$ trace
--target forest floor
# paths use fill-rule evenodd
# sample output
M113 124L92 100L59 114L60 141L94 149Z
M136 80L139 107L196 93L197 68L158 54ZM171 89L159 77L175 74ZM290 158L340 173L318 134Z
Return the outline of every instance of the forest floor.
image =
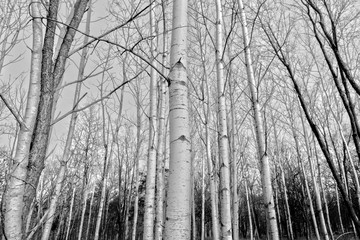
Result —
M343 234L337 235L334 236L334 240L357 240L357 239L353 234L352 232L348 232ZM256 238L253 240L266 240L266 237L262 237L264 238ZM298 238L294 240L307 240L306 237L301 237L303 238ZM240 240L250 240L250 238L240 238ZM281 240L288 240L288 238L286 237L282 237ZM309 240L316 240L316 237L314 236ZM212 240L212 238L209 238L205 237L205 240Z

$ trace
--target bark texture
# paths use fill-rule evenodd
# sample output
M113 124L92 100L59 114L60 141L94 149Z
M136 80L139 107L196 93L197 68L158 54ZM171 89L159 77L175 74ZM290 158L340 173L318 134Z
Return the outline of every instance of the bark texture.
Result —
M167 194L165 232L165 239L189 240L191 236L191 186L192 176L191 149L189 125L188 99L187 72L187 12L188 4L187 0L175 0L173 3L173 20L170 57L169 94L169 105L170 143L170 152L169 173Z
M146 187L145 203L144 224L144 229L143 240L152 240L154 237L155 208L155 194L156 172L157 141L158 138L157 133L157 96L156 92L157 88L157 75L154 67L156 67L156 38L154 37L151 42L151 62L153 66L150 70L150 101L149 124L149 137L148 160L147 164ZM155 35L155 11L154 13L155 2L153 2L150 11L150 35L153 36Z
M218 102L218 133L220 165L220 202L221 208L220 212L221 230L221 239L226 240L232 240L231 208L230 187L230 175L229 152L229 140L227 128L227 123L225 95L225 88L226 86L224 76L223 47L224 49L222 38L222 20L223 22L221 0L216 0L216 60L217 80Z
M14 158L10 168L9 178L7 180L7 188L5 191L5 209L2 209L4 213L4 230L5 236L9 239L22 239L23 231L22 227L26 217L23 213L23 196L25 187L25 183L29 158L29 152L33 131L35 124L40 92L41 65L42 33L42 24L40 19L35 17L40 17L39 6L41 4L36 1L32 1L31 8L31 12L34 18L32 27L33 29L33 40L31 60L30 80L25 113L23 122L20 127Z
M62 78L65 69L65 65L68 55L71 46L77 29L80 23L88 2L88 0L77 0L74 6L74 15L67 29L55 61L53 61L54 52L53 53L56 24L59 2L58 0L50 1L44 43L42 51L41 76L41 80L40 97L32 141L29 156L29 160L24 199L25 208L24 211L25 216L29 211L31 203L34 199L40 175L43 169L48 145L54 104L54 98L56 90Z

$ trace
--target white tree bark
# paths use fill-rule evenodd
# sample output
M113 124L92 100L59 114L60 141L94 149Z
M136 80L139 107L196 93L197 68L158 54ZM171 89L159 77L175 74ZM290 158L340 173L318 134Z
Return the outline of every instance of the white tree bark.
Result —
M170 110L169 114L170 134L170 154L167 203L165 229L165 239L189 240L191 236L191 174L192 170L189 122L187 82L187 12L188 4L187 0L174 0L173 5L173 14L172 35L170 57L169 94L169 106Z
M155 235L155 239L160 240L163 238L164 220L164 181L164 169L165 157L164 153L166 133L166 114L167 106L166 102L167 98L167 84L166 79L162 78L160 82L159 103L158 136L158 146L156 160L157 158L156 175L156 212ZM167 37L165 7L165 0L160 1L162 5L163 23L162 50L162 73L165 77L166 73L166 68L165 68L167 61Z
M98 240L100 235L100 230L102 217L105 204L107 179L108 166L110 157L111 157L112 149L110 149L110 154L108 154L108 150L106 148L105 150L104 163L102 180L101 181L101 191L100 200L97 217L96 220L96 226L94 236L94 240Z
M330 217L327 200L326 193L325 189L324 189L322 180L321 176L320 165L318 154L315 146L315 156L317 161L318 177L319 184L320 190L324 204L325 213L327 225L329 232L330 238L333 240L334 240L334 236L331 224ZM314 143L315 145L315 142Z
M76 188L74 188L73 191L69 212L68 222L67 227L66 233L65 240L68 240L70 232L72 219L73 213L73 209L75 197Z
M40 90L40 79L42 55L42 23L40 17L41 15L39 10L41 3L37 1L32 0L30 7L31 13L34 18L32 22L33 36L30 76L30 80L25 113L23 123L20 127L15 153L9 176L8 184L4 200L5 207L4 212L4 232L7 238L13 240L19 240L23 238L22 219L27 217L23 215L23 199L29 159L29 151L37 113Z
M107 129L106 128L105 106L104 101L101 101L102 112L103 134L104 157L103 170L101 182L101 191L99 207L97 216L96 221L96 227L95 229L94 240L98 240L100 235L100 230L102 217L105 204L106 196L107 181L108 175L109 163L112 158L113 148L113 140L110 147L110 150L108 145L109 143L109 132L105 130ZM102 82L101 89L101 96L103 93L103 84ZM107 63L109 59L110 58L107 58ZM103 78L104 80L104 76L103 74ZM110 48L109 51L110 53ZM108 56L110 55L109 53Z
M95 191L95 186L94 189L93 189L91 198L89 206L89 215L88 219L87 228L85 236L85 239L87 240L89 235L91 223L92 212L93 204L94 197Z
M210 89L207 76L205 58L202 45L200 48L202 59L203 77L204 79L203 90L206 94L206 103L204 100L203 109L205 120L205 138L206 156L206 160L208 168L209 181L210 189L211 209L212 229L212 236L213 240L220 240L220 235L219 231L220 229L219 225L218 206L218 196L216 186L216 182L217 174L214 168L212 160L211 139L210 126L213 121L211 107L211 100L210 95L211 97Z
M313 204L310 190L306 174L304 167L301 160L300 159L300 163L303 177L308 199L308 201L310 209L312 220L314 226L315 236L316 234L316 239L319 240L321 239L320 236L317 222L314 208Z
M278 187L276 182L275 181L274 190L274 194L276 210L278 223L279 236L282 236L283 231L282 233L281 217L279 206L278 197L279 193L278 195Z
M88 191L85 189L84 189L83 200L82 198L83 204L81 214L81 218L80 223L78 235L78 240L81 240L82 238L83 229L85 217L85 215L87 207L87 203ZM84 188L85 188L88 186L84 186Z
M195 185L194 172L192 172L192 204L191 203L192 207L192 239L197 239L197 230L196 215L195 204L196 206L195 199ZM192 154L192 163L194 164L194 160L193 162L194 156L196 154ZM194 170L194 165L193 167Z
M232 180L232 206L233 218L232 222L233 226L233 236L234 240L239 240L239 207L238 186L238 166L236 156L235 134L235 115L234 111L235 107L232 90L230 90L231 114L231 123L232 127L231 134L231 152Z
M224 49L222 38L222 23L223 19L222 14L222 8L220 0L216 0L216 65L217 75L218 107L218 125L219 123L218 131L219 144L220 182L220 202L221 208L220 215L222 239L225 240L232 240L231 208L230 187L230 174L229 151L229 141L227 127L227 123L225 95L225 87L223 55L223 47Z
M205 165L204 158L202 158L201 161L201 235L200 235L201 240L204 240L205 236Z
M286 210L286 217L288 229L289 234L289 238L292 240L294 239L292 224L290 209L288 199L287 189L285 180L285 176L284 171L282 166L280 164L281 172L281 179L283 187L284 193L285 204Z
M250 240L253 240L254 239L253 234L253 230L252 213L250 201L248 188L247 183L247 181L245 181L246 198L247 208L248 213L249 227L250 236Z
M265 141L263 129L263 122L261 116L258 99L257 98L257 92L253 70L252 65L251 55L250 48L250 41L247 28L246 16L245 15L244 6L242 0L238 0L241 21L242 25L243 37L245 52L245 57L248 83L250 91L252 103L253 112L254 116L254 123L256 131L256 136L261 167L261 174L263 193L263 200L265 204L267 215L267 223L269 227L270 235L270 239L274 240L278 240L279 238L274 200L272 187L271 182L271 171L269 161L265 147Z
M345 138L343 132L341 125L338 120L335 119L336 122L338 126L340 135L346 151L346 155L348 156L349 161L351 165L351 169L354 176L354 181L356 189L356 193L358 206L360 206L360 185L358 173L356 170L349 148L349 147ZM333 114L334 116L335 118L335 114Z
M135 159L136 163L135 170L135 190L134 211L133 223L132 236L132 240L136 240L137 229L138 215L139 191L138 193L139 185L139 172L140 172L139 168L140 154L141 144L142 140L140 139L141 137L141 117L140 94L137 90L136 96L137 112L137 121L136 148Z
M337 206L337 210L339 219L339 223L341 231L341 233L344 233L345 231L342 219L341 209L341 205L339 197L338 189L336 185L335 190L336 196Z
M150 70L150 101L149 124L149 136L148 159L147 165L146 186L145 204L144 223L144 227L143 240L154 240L155 205L155 194L156 172L157 141L157 96L156 92L157 88L157 76L156 72L154 68L157 66L156 61L156 37L154 37L151 42L151 62L153 66ZM155 35L155 3L156 2L152 1L152 5L150 11L150 35L153 36Z

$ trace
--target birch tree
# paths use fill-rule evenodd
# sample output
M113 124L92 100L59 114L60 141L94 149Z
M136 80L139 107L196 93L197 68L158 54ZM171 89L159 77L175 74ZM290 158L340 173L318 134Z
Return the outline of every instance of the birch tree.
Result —
M251 98L254 121L258 151L258 156L260 160L261 170L261 174L263 193L263 200L265 205L267 217L267 221L270 233L270 238L273 240L278 240L279 238L276 215L275 206L271 181L271 171L268 157L265 146L265 141L263 129L263 123L261 115L259 103L257 95L257 90L255 85L255 81L250 50L250 39L248 34L246 18L245 14L244 7L242 0L238 0L242 29L244 46L245 60L247 75L248 84Z
M154 237L155 204L155 194L156 172L156 162L158 138L157 133L157 96L156 92L157 80L157 75L155 70L156 66L156 37L154 37L151 42L151 60L152 66L150 70L150 99L149 122L149 137L148 160L147 164L146 187L145 203L144 226L144 231L143 238L147 240L152 240ZM155 3L153 0L150 11L150 35L153 36L155 35Z
M170 153L169 172L166 207L165 239L171 239L186 240L190 239L191 233L191 183L192 179L191 172L192 165L191 160L191 152L188 105L187 80L187 18L188 4L187 0L174 0L173 5L173 11L172 33L170 53L170 72L168 81L169 87L169 110L170 138Z
M68 26L64 40L61 45L58 56L54 62L52 62L56 23L59 1L50 1L48 15L48 20L46 24L44 43L42 50L42 54L40 54L41 46L41 30L39 21L34 21L36 32L34 35L35 42L34 52L37 57L33 58L33 63L40 60L41 55L41 74L37 62L36 67L32 70L33 74L38 77L41 75L40 79L31 82L33 86L39 85L40 89L40 93L35 89L35 95L32 89L29 95L29 113L24 115L29 119L23 127L27 128L26 139L19 141L19 146L22 150L22 154L18 160L13 163L11 175L8 184L8 188L5 195L6 214L5 219L5 231L8 238L13 239L20 239L23 237L22 226L26 223L26 218L35 195L35 191L41 172L44 167L45 156L47 148L53 105L54 90L56 89L65 70L65 64L70 47L73 41L76 30L79 25L87 4L86 0L78 0L74 6L74 16L69 26ZM36 9L39 5L33 4L35 16L39 15ZM34 96L40 94L39 98ZM25 203L25 208L22 207ZM32 112L29 116L30 111Z
M135 91L135 95L137 107L136 120L137 118L136 125L137 130L136 133L136 146L135 159L136 163L135 168L135 177L134 175L135 181L135 189L134 210L133 224L132 235L132 240L136 240L137 228L138 219L139 205L139 186L140 176L139 178L140 172L140 168L139 164L140 160L140 154L142 141L141 136L142 123L141 114L141 108L140 91L138 86L137 86Z
M162 77L160 81L159 93L158 130L158 140L156 162L157 160L156 167L156 212L155 235L155 239L162 239L164 226L164 191L165 187L164 178L165 152L165 145L167 129L166 118L166 114L167 106L166 102L168 93L167 83L165 78ZM162 49L162 66L161 71L164 77L167 74L166 65L168 61L167 58L168 54L167 51L168 37L166 23L166 4L165 0L161 0L163 22Z
M216 0L216 51L215 49L216 57L217 87L218 95L218 122L219 126L218 131L219 151L220 161L220 186L221 222L221 227L222 239L231 240L232 238L231 210L230 187L230 175L229 152L229 143L227 127L226 107L225 98L225 88L226 86L224 76L223 44L222 37L222 23L223 19L221 2L220 0Z
M4 215L4 234L9 239L20 240L23 236L22 228L23 224L22 219L27 215L23 216L23 196L25 188L25 183L29 158L29 153L32 136L36 121L36 117L38 106L40 92L41 62L42 57L41 53L42 47L42 25L41 20L37 17L40 17L40 3L32 0L31 8L30 10L34 17L32 24L33 31L30 80L29 88L25 113L23 122L20 126L20 130L18 134L18 139L12 166L10 168L10 175L7 181L8 181L7 188L4 197L5 204Z

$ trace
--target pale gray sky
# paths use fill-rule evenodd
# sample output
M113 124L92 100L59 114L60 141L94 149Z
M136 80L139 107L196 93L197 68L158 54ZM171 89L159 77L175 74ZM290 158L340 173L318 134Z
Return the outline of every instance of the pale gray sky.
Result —
M24 81L22 87L22 92L26 95L28 88L28 82L29 78L31 53L30 48L32 43L31 32L31 24L30 22L23 34L26 39L15 46L6 60L8 61L20 55L23 57L17 62L6 66L0 76L2 82L7 82L16 78L22 73ZM99 1L93 1L92 14L91 35L96 36L100 35L103 32L116 24L113 22L109 22L106 18L108 15L108 5L107 1L97 0ZM69 124L70 116L55 124L53 130L51 144L49 150L50 150L57 146L57 151L55 152L61 151L62 142L60 141L65 139ZM75 84L63 89L56 109L55 118L64 114L71 110L73 103L73 97ZM101 95L96 87L100 83L101 74L95 77L86 81L82 89L83 93L87 92L87 96L82 100L81 104L84 105L92 101L90 99L96 99ZM64 75L64 83L75 81L77 77L77 68L74 66L79 64L79 57L74 54L73 61L67 61L67 69ZM133 112L134 105L132 99L129 95L124 99L125 111ZM9 147L9 137L4 135L0 137L0 145L3 146ZM89 74L95 67L94 62L89 61L85 70L85 75ZM13 91L20 86L20 79L15 81L12 87ZM117 66L112 66L112 72L120 71L121 69L117 69ZM14 118L10 115L11 119L6 119L10 122L15 122ZM92 54L91 59L96 59L96 55L93 51ZM81 24L80 30L84 31L84 24ZM65 18L60 16L60 19L65 20ZM77 37L81 36L77 33Z

